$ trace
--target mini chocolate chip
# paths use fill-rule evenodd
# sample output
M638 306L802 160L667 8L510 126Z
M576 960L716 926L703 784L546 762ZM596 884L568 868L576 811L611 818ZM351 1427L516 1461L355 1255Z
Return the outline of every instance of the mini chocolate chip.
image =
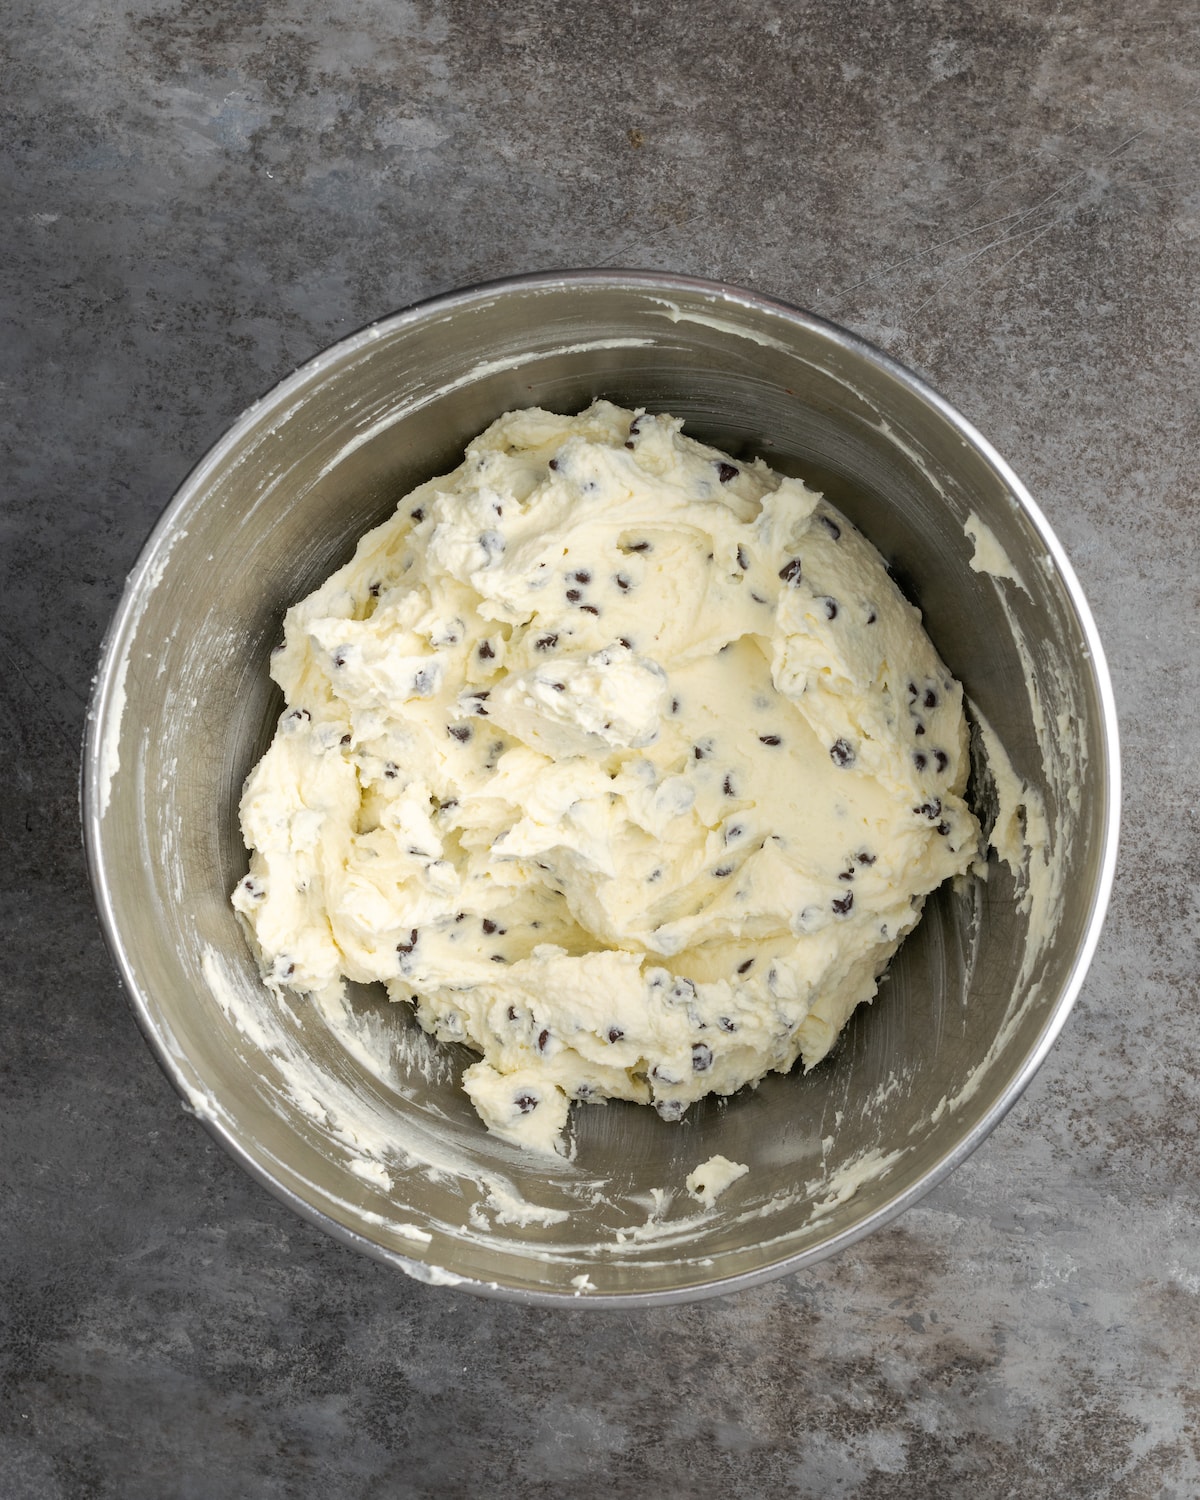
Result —
M926 733L924 723L918 720L914 728L914 736L922 736Z
M718 1025L721 1030L727 1033L731 1033L735 1032L737 1028L735 1023L730 1017L723 1017L718 1018Z
M418 929L412 929L410 932L410 937L407 943L402 942L397 945L397 952L402 955L406 955L411 954L418 942Z
M670 713L673 715L678 713L680 706L680 700L677 698L672 698L670 706Z
M685 1107L682 1101L675 1099L662 1099L654 1101L654 1107L659 1116L665 1121L672 1122L678 1121L682 1116Z
M942 808L941 799L933 798L928 801L913 808L913 812L928 819L932 822L940 819Z
M629 545L623 549L627 552L640 553L647 553L653 549L650 541L644 540Z
M631 580L623 574L618 574L614 576L614 580L618 588L622 591L628 591L631 586Z
M852 892L847 892L843 897L837 898L831 902L832 910L839 915L844 915L848 913L853 906L854 897Z
M491 659L495 657L495 652L490 642L485 640L480 645L478 651L479 656L484 659Z
M735 791L733 781L731 775L726 775L724 779L722 789L725 796L735 796Z
M584 604L580 606L581 613L582 612L588 613L594 616L598 616L600 611L597 607L589 604Z
M790 586L797 587L802 579L802 560L797 557L792 559L779 570L779 578Z
M558 642L558 635L554 633L537 638L535 642L535 648L542 651L552 649Z
M484 933L488 935L495 933L498 924L494 921L488 918L484 918L481 925Z
M647 883L652 883L656 882L661 878L662 874L661 868L656 868L647 878Z
M548 1043L550 1036L550 1032L548 1028L541 1031L537 1039L537 1047L539 1051L544 1051Z
M871 866L877 861L877 856L864 851L859 853L856 857L859 864L865 866Z
M618 644L628 650L632 650L633 648L631 641L625 637L618 637Z
M462 922L465 918L465 912L460 912L456 914L454 919L456 924Z
M631 440L625 440L624 446L626 449L633 450L635 446Z
M822 600L823 607L826 614L827 619L832 620L836 618L838 614L838 605L836 600L826 595Z
M712 1066L713 1056L711 1048L703 1043L695 1043L692 1047L692 1063L693 1071L699 1072L708 1070Z
M915 699L918 694L918 690L916 684L910 681L907 685L907 690L910 697Z
M559 470L559 463L556 458L552 458L549 462L549 468L554 471Z
M732 866L720 866L713 870L714 878L727 878L732 872Z
M447 733L453 738L461 743L465 743L470 740L472 733L470 725L452 725L447 727Z
M378 598L381 590L381 582L374 582L369 585L368 592L370 596Z
M491 954L491 961L497 963L506 963L507 961L504 955L499 953Z
M388 779L396 779L398 775L398 767L393 761L387 761L384 767L384 776Z
M457 799L450 798L442 802L438 811L445 812L457 807L458 803Z
M918 751L913 753L913 763L918 771L925 771L928 762L928 758L924 752Z
M693 745L693 752L695 760L702 760L711 755L713 748L713 743L711 739L706 739Z
M832 746L829 753L834 763L840 767L844 768L854 764L856 757L855 752L849 743L844 738L838 738Z
M950 831L950 826L947 822L943 821L937 825L937 833L943 837L948 835Z
M759 738L760 742L768 746L779 746L781 743L781 737L777 735L761 735Z
M518 1014L515 1006L509 1005L507 1009L507 1019L515 1022L518 1018Z
M536 1096L529 1093L522 1093L515 1097L514 1102L519 1111L523 1114L529 1113L537 1107L539 1101Z
M346 657L342 651L339 651L333 655L333 664L335 668L340 668L344 666L346 662Z
M841 529L831 518L823 514L818 516L819 522L825 527L832 539L836 541L840 539L841 535Z
M614 1044L624 1038L625 1033L621 1028L614 1026L608 1030L607 1037L609 1042Z
M281 977L286 978L290 978L295 974L296 968L295 962L288 962L285 968L281 972Z
M289 720L298 723L312 719L310 714L306 709L298 708L290 712L287 716Z
M351 734L345 734L339 739L339 744L343 747L352 743L352 738Z
M575 581L585 585L591 582L591 575L589 571L585 570L577 570L574 575Z
M727 828L724 835L724 840L727 843L734 839L739 838L745 833L745 829L743 825L735 824Z
M572 588L567 590L565 596L568 602L574 603L579 601L583 597L580 590Z
M411 512L411 518L418 523L422 522L424 518L424 510L418 507Z
M560 682L553 682L548 685L552 688L551 689L557 692L566 692L565 684Z
M737 549L736 560L740 569L744 571L748 570L749 566L749 559L743 547L740 544Z
M724 461L717 462L717 470L719 481L723 484L729 483L738 476L739 472L738 468L734 465Z
M742 962L737 968L737 974L746 974L754 964L754 958L750 957Z
M764 597L752 591L751 593L751 597L755 602L766 605L767 601Z
M839 873L837 878L842 881L848 882L853 880L855 876L855 872L853 866L845 871Z
M865 623L869 625L876 623L878 617L876 611L873 607L868 610L868 612Z
M936 770L939 772L943 772L947 769L949 761L948 755L942 750L938 749L933 752Z
M932 710L937 707L938 699L936 692L931 689L927 689L922 700L924 708Z

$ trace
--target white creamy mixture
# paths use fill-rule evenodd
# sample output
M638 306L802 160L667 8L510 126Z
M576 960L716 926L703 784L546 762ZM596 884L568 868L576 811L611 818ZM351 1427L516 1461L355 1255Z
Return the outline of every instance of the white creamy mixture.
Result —
M575 418L534 410L508 413L471 444L458 470L415 489L325 585L289 611L271 670L288 700L274 742L247 782L240 812L252 864L232 899L253 929L270 986L336 999L345 980L384 982L392 999L410 1001L427 1031L482 1053L462 1081L488 1128L530 1148L559 1149L572 1100L648 1102L671 1121L705 1093L728 1094L774 1070L818 1063L919 917L925 895L976 860L980 829L962 797L969 768L962 695L875 551L844 517L800 482L730 458L681 435L679 422L598 403Z

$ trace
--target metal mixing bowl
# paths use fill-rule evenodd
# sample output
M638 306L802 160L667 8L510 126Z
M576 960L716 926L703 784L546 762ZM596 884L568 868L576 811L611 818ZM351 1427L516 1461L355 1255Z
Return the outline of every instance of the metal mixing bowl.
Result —
M964 1160L1021 1094L1063 1025L1097 941L1115 861L1119 782L1114 703L1095 627L1070 566L1037 507L1005 462L947 403L884 355L823 320L741 290L664 275L591 271L520 278L440 297L362 330L311 361L244 414L181 486L134 569L106 640L89 716L84 759L84 834L103 927L143 1030L184 1099L233 1156L289 1205L344 1240L423 1279L537 1301L662 1302L742 1287L820 1259L888 1221ZM342 1012L275 1000L263 987L228 896L247 866L236 817L242 781L271 738L280 703L266 665L286 607L320 583L413 484L455 466L467 441L505 410L533 404L573 412L599 396L680 416L691 433L738 455L756 454L824 491L873 540L922 609L936 647L1005 744L1018 774L1043 791L1062 875L1060 909L1020 911L1008 867L932 899L872 1006L859 1008L834 1055L808 1075L774 1076L726 1101L707 1100L674 1126L631 1104L579 1109L576 1160L548 1163L487 1136L456 1082L468 1054L430 1042L405 1008L365 989ZM683 1190L685 1174L717 1152L751 1168L706 1214ZM963 523L974 512L1025 585L974 570ZM987 778L980 766L973 790L987 816Z

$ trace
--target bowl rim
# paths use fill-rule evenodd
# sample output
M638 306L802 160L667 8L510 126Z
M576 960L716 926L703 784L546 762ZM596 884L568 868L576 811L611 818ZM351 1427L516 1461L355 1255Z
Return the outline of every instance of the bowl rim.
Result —
M81 829L89 877L104 939L129 1005L157 1061L188 1110L244 1170L294 1213L344 1244L425 1283L458 1287L483 1296L541 1306L608 1309L659 1306L697 1301L761 1285L837 1254L900 1216L941 1183L977 1149L1014 1106L1044 1062L1076 1002L1100 939L1115 877L1121 812L1121 772L1118 720L1111 677L1093 614L1067 555L1032 494L989 440L927 381L861 335L790 302L731 283L655 270L611 268L573 268L541 271L486 280L423 298L368 322L310 356L245 407L179 482L140 550L103 638L84 722L78 792ZM284 405L324 368L396 331L513 293L566 290L573 287L697 295L735 309L762 312L800 328L877 367L941 417L997 475L1037 533L1058 572L1080 628L1100 710L1103 790L1102 848L1084 930L1056 1002L1028 1054L991 1106L955 1145L902 1191L836 1236L758 1268L683 1287L598 1294L488 1282L384 1246L342 1224L275 1178L220 1120L194 1106L193 1092L141 989L115 915L103 845L103 820L107 805L104 760L109 733L119 734L124 705L123 665L150 587L156 586L178 516L269 409Z

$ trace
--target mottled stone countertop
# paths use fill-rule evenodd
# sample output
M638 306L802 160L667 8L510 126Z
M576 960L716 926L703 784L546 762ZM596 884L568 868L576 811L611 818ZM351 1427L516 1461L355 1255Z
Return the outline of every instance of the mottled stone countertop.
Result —
M0 1089L0 1494L6 1499L586 1495L900 1497L1200 1495L1200 1025L1197 814L1200 390L1200 38L1194 7L1167 1L791 4L784 0L507 0L202 0L192 3L13 0L0 53L3 307L0 637L4 652ZM87 692L106 622L149 528L186 470L255 395L342 333L419 297L499 274L563 266L650 266L747 284L850 325L932 379L1015 463L1067 548L1095 611L1116 684L1127 787L1121 860L1109 922L1074 1016L1026 1096L970 1161L895 1224L815 1269L713 1302L634 1314L533 1310L418 1285L322 1236L253 1183L179 1106L124 1002L94 918L77 825L78 750Z

